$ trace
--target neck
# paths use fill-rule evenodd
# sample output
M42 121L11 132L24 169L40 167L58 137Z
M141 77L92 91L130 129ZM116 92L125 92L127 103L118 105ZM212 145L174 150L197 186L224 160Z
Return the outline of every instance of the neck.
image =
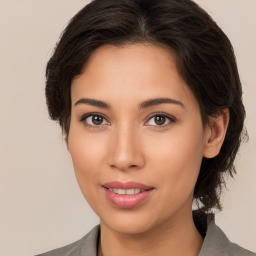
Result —
M179 217L174 217L166 222L158 226L140 234L125 234L117 232L111 229L103 223L101 221L101 237L99 245L99 256L115 256L119 255L126 256L130 255L153 256L153 255L164 256L171 255L194 256L198 255L203 242L203 239L198 231L195 227L191 211L187 216Z

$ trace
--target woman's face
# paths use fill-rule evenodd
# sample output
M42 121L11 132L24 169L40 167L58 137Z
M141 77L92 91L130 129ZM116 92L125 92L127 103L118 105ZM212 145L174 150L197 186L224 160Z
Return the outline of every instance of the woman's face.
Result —
M209 132L207 128L203 128L198 104L195 98L177 71L175 54L169 50L152 45L138 44L132 44L120 47L107 45L99 48L93 53L80 76L73 80L71 91L72 108L70 129L67 141L67 146L72 158L77 179L83 194L90 205L100 218L102 225L106 225L113 230L124 233L139 233L147 231L160 225L191 214L194 187L199 173L200 166Z

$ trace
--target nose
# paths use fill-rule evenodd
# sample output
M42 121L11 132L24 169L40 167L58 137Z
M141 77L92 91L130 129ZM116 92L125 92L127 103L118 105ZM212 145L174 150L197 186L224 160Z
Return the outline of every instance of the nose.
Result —
M143 151L143 147L140 142L141 138L139 132L134 131L132 128L126 127L122 127L124 128L113 131L110 142L110 146L108 151L109 157L109 164L113 169L117 169L122 171L135 170L141 169L144 166L145 162Z

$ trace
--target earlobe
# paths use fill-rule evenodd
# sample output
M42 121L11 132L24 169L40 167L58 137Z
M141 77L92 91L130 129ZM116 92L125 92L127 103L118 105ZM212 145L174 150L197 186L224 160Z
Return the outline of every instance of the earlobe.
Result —
M204 157L207 158L212 158L218 155L222 146L225 137L229 122L229 110L226 108L221 111L221 113L216 117L209 117L209 122L206 133L205 143L204 150Z

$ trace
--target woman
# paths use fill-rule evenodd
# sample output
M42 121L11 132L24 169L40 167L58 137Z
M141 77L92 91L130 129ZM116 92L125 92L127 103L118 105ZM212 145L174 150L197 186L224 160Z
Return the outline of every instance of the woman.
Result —
M46 95L49 113L52 119L59 122L65 135L67 147L71 155L78 183L84 196L92 208L100 218L100 224L79 241L59 249L43 254L44 256L57 255L67 256L82 255L104 256L127 255L256 255L230 242L223 232L215 224L212 209L222 209L219 199L222 186L225 182L223 176L235 174L234 160L241 141L245 113L242 101L242 91L232 46L227 37L206 12L190 0L161 0L157 1L143 0L95 0L81 10L71 21L65 30L47 66ZM193 199L197 203L199 210L192 212Z

